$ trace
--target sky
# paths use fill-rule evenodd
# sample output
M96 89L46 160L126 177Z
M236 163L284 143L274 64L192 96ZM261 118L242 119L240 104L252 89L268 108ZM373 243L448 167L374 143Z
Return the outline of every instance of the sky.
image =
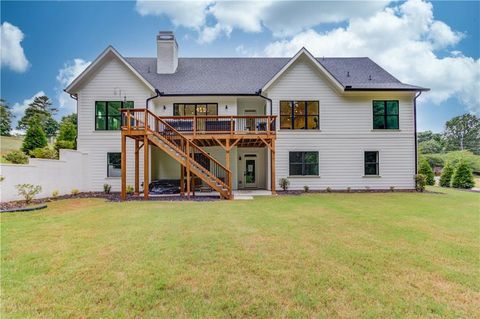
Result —
M62 90L111 43L123 56L156 56L156 34L161 30L171 30L175 32L182 57L221 57L282 56L291 57L303 46L317 56L368 56L403 82L430 88L431 92L423 93L418 102L418 130L443 131L445 120L468 112L480 115L480 1L425 1L419 0L397 1L212 1L137 1L1 1L1 43L0 96L12 106L16 123L35 96L46 94L60 110L57 118L75 111L75 102Z

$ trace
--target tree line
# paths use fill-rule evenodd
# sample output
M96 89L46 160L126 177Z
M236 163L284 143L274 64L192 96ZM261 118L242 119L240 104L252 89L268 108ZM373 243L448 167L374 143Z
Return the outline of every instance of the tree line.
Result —
M77 125L77 117L75 113L63 117L58 122L53 118L58 112L58 108L54 106L51 100L46 96L37 96L27 107L22 117L18 122L16 129L26 131L22 146L21 151L14 151L8 154L4 155L5 159L14 163L24 163L28 161L28 156L42 158L57 158L59 149L76 149ZM0 99L0 136L10 136L12 131L12 122L13 116L11 108L4 99ZM48 139L57 138L52 149L48 145Z

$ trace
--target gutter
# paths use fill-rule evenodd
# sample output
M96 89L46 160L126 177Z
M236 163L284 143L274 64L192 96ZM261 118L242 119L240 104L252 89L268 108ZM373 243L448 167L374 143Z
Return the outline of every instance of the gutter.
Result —
M415 143L414 141L415 153L415 176L418 172L418 149L417 130L417 121L416 102L417 98L422 94L422 90L418 91L414 98L413 103L414 101L414 137Z
M148 111L149 107L149 101L151 100L159 97L162 96L162 92L161 92L157 89L155 89L155 91L156 95L146 99L146 108Z
M256 94L257 95L269 101L270 109L270 115L273 115L272 103L272 99L269 98L261 94L262 93L262 89L261 89L257 91Z

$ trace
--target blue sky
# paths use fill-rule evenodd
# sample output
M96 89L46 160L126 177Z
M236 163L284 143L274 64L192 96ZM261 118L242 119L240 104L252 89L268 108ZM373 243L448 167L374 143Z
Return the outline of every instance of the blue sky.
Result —
M433 88L420 100L418 112L419 130L441 131L445 121L454 116L469 112L479 113L480 49L479 21L480 5L478 1L432 2L412 0L406 2L272 2L183 2L179 1L171 2L43 2L1 1L2 45L1 96L13 106L18 117L35 94L46 93L61 110L59 115L71 113L74 103L60 90L110 43L124 56L155 56L155 35L160 30L175 30L182 56L292 56L302 45L318 56L369 56L402 81Z

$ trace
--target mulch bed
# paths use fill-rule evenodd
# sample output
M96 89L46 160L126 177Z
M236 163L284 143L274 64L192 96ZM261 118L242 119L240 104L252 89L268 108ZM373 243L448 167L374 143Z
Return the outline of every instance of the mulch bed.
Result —
M335 193L347 193L345 194L352 193L415 193L417 190L404 189L396 190L392 191L387 189L375 189L363 190L353 189L349 191L347 190L332 190L331 191L323 190L310 190L306 192L302 190L289 190L285 191L281 190L277 191L277 195L300 195L304 194ZM438 193L434 192L424 191L424 193Z
M50 202L58 200L80 198L102 198L112 202L120 202L121 200L119 192L113 192L109 194L102 192L83 192L75 195L70 195L72 194L58 196L54 198L46 198L36 199L32 200L30 204L41 204ZM199 196L192 196L188 199L179 195L171 196L151 195L147 201L208 201L221 200L218 196L211 195ZM24 200L17 200L19 201L3 202L0 203L0 211L9 210L26 207L27 205ZM142 194L136 196L134 195L127 195L127 201L145 201Z

